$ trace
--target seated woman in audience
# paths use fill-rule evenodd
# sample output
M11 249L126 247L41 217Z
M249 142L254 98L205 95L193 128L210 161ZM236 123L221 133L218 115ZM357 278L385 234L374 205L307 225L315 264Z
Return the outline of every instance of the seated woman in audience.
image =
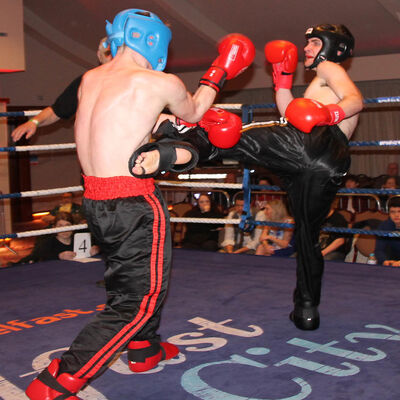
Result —
M30 254L17 262L16 264L21 264L52 260L72 260L77 255L73 250L73 231L66 231L54 234L46 235L37 239L34 248ZM66 212L60 212L56 214L55 219L54 227L64 227L73 225L73 219L71 214ZM98 254L99 250L98 246L91 246L90 253L92 256Z
M259 239L260 244L257 246L256 255L272 256L289 256L294 253L293 238L293 228L281 228L268 226L264 226ZM290 217L286 207L282 200L272 200L267 203L264 209L265 216L267 221L282 223L287 223L294 224L294 219Z
M222 229L220 224L200 223L185 223L183 230L183 236L182 246L183 248L213 251L218 250L219 231ZM193 209L184 214L184 218L223 218L223 215L212 202L210 196L204 193L199 196L197 204Z
M377 238L375 250L375 255L379 264L395 266L400 266L400 238L379 236ZM400 231L400 197L396 197L389 200L389 218L381 223L377 230L390 231Z

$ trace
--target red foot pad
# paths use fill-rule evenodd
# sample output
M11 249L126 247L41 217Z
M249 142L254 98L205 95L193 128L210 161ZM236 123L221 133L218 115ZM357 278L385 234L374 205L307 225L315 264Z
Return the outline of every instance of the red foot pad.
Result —
M33 381L31 383L25 391L30 400L54 400L58 399L73 400L81 400L74 395L86 384L86 380L73 377L72 375L66 373L58 374L60 359L54 359L46 369Z
M179 349L174 345L168 342L152 343L149 341L131 341L128 345L128 360L129 368L134 372L144 372L152 369L156 367L160 361L171 359L179 354Z

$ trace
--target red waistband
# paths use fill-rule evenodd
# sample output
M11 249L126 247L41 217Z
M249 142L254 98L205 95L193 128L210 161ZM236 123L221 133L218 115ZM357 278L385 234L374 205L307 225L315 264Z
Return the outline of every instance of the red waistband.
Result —
M132 176L99 177L82 175L84 179L84 197L93 200L105 200L143 195L147 195L153 193L155 189L154 180L153 178L145 179L139 179Z

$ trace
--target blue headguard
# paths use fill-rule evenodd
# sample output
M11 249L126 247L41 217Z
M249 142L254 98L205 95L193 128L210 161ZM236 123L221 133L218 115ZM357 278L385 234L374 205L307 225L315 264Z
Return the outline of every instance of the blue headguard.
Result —
M139 9L128 9L118 13L115 17L113 23L106 21L106 32L108 37L108 41L105 45L110 45L111 53L115 58L118 48L124 44L140 54L148 60L154 70L163 71L166 65L168 52L168 46L172 36L169 28L153 13Z

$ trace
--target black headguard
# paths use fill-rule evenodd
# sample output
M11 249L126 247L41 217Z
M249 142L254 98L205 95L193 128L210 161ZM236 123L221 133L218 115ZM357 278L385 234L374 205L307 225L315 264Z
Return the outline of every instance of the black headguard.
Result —
M306 69L309 69L315 68L320 62L327 60L338 63L352 56L354 47L354 38L350 31L343 25L322 24L307 29L305 36L307 40L313 37L321 39L323 43L322 48L315 58L313 64Z

